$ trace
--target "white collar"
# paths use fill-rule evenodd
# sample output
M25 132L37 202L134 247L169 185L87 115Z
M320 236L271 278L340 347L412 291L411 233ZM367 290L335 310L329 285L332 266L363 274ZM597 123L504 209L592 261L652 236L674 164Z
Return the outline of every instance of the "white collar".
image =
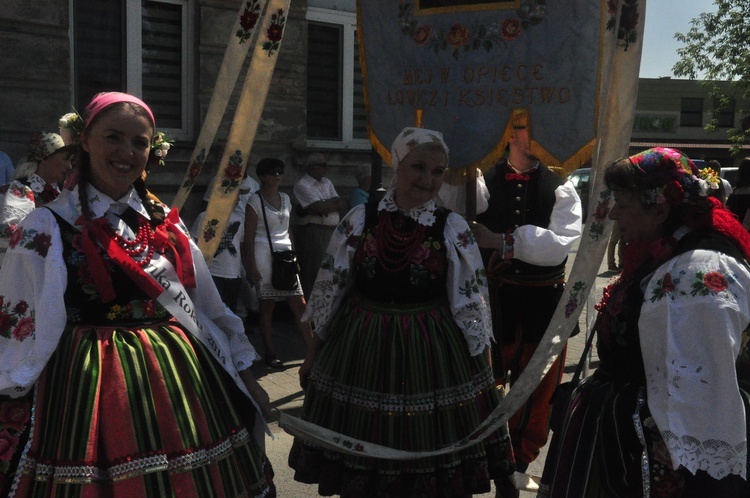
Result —
M104 216L110 212L120 215L129 207L133 208L134 210L148 219L150 218L140 198L134 188L131 186L127 194L120 199L116 201L100 191L90 184L86 184L86 189L89 208L94 218L99 218ZM78 195L78 185L74 189L74 194Z
M399 208L396 204L394 197L395 189L392 188L387 191L378 206L378 210L385 210L391 212L398 212L406 216L411 218L420 224L427 227L432 226L435 222L436 218L434 214L437 208L437 204L432 199L422 205L406 210Z

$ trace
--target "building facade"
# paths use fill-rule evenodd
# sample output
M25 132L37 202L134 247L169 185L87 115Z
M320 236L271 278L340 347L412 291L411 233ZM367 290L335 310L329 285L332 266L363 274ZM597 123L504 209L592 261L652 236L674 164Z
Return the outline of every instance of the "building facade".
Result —
M6 151L15 163L25 154L25 143L37 130L56 131L59 117L75 108L80 111L95 93L106 90L126 91L142 97L154 110L158 127L176 141L165 166L151 171L148 186L167 203L172 200L184 173L209 102L240 5L251 2L233 0L73 0L7 0L0 13L0 105L6 118L0 122L0 150ZM365 112L357 54L355 1L291 0L282 44L248 166L253 173L256 160L266 156L280 157L288 165L283 187L287 192L303 173L304 160L310 152L322 152L328 159L328 173L344 196L356 185L353 171L374 161L366 133ZM203 194L220 160L248 63L237 83L203 171L183 211L188 219L197 214Z
M630 152L635 153L654 146L673 147L681 150L693 158L707 160L717 159L724 167L736 167L742 159L750 154L750 141L746 141L737 155L730 154L730 144L727 138L727 131L731 128L742 127L746 129L750 127L750 118L740 113L741 109L750 109L749 103L731 99L722 111L716 113L714 103L706 87L700 81L665 78L652 79L640 78L638 96L631 137ZM716 119L716 131L709 131L704 128ZM722 85L728 90L728 85Z
M142 97L153 107L159 128L177 141L164 166L150 172L149 187L166 202L171 202L184 173L209 102L237 12L246 0L39 0L4 0L0 15L0 103L5 117L0 123L0 147L16 162L24 155L26 142L37 130L56 131L59 117L74 108L80 110L95 92L106 90L127 91ZM367 139L363 84L358 58L355 0L291 0L280 52L250 158L251 172L259 157L276 156L288 165L282 188L287 192L303 173L304 160L311 152L321 152L328 158L329 174L343 197L356 185L354 173L360 166L374 164L374 184L389 182L390 169L377 160ZM730 156L725 134L707 132L702 128L712 117L706 90L695 81L642 79L633 129L631 152L655 145L669 145L682 148L693 157L719 160L726 166L737 163L739 158ZM223 152L244 74L239 78L207 162L182 213L189 222L197 213L204 193ZM719 116L720 125L735 126L744 119L737 112Z

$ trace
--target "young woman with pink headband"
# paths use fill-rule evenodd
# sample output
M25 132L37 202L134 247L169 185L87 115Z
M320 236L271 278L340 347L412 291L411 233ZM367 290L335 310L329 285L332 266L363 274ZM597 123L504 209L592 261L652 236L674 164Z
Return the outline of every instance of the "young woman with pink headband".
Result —
M155 131L155 118L147 105L133 95L111 92L97 95L85 109L77 183L44 208L36 209L25 218L11 243L0 276L0 436L4 443L0 459L0 495L29 496L71 495L92 497L179 496L265 496L272 487L264 474L271 469L263 454L264 413L269 413L268 397L248 369L258 356L245 335L242 320L230 312L222 302L198 248L192 242L178 214L147 195L143 177Z

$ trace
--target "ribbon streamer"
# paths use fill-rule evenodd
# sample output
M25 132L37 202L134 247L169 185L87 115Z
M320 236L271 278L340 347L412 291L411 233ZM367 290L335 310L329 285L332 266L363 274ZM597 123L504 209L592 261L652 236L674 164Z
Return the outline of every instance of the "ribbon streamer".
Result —
M218 74L215 86L195 147L188 164L188 168L181 182L172 206L181 208L189 195L201 171L222 119L253 39L257 34L256 28L269 1L252 0L242 2L234 24Z
M267 9L258 38L255 44L254 51L247 73L224 151L214 183L198 241L198 245L207 263L211 261L221 241L230 214L239 195L239 187L244 177L248 159L256 134L265 103L280 48L290 0L270 0Z

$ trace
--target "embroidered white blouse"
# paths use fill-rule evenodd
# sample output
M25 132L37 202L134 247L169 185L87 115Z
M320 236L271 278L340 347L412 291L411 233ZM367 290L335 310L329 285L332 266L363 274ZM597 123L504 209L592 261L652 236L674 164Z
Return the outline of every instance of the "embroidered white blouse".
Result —
M466 340L469 353L473 356L480 354L490 345L492 330L487 284L483 265L477 244L465 220L457 213L449 213L444 231L447 266L447 294L452 314ZM356 248L347 244L347 239L353 235L358 236L362 234L365 221L365 205L359 205L352 209L338 225L329 242L326 259L333 264L320 268L303 320L314 322L316 333L324 340L328 334L327 328L334 313L354 285L354 276L352 262ZM435 221L434 213L437 207L433 200L419 207L401 212L424 226L431 226ZM378 210L399 211L393 199L393 191L389 190L378 205ZM465 291L469 283L476 283L476 289Z
M55 349L67 324L64 294L67 283L67 274L58 222L49 210L41 208L33 211L22 220L16 239L10 240L10 246L0 273L0 395L21 396L35 383ZM230 312L221 300L199 249L191 240L190 245L195 268L196 288L187 291L195 306L217 325L227 336L216 338L224 344L223 350L231 350L232 360L223 366L228 370L245 370L259 357L245 335L242 320ZM136 236L117 215L129 206L144 216L148 215L137 194L133 189L119 201L115 201L88 185L89 206L96 218L105 216L121 235L132 240ZM64 190L57 199L47 205L64 218L75 221L81 214L77 187L72 191ZM181 222L180 227L187 235L187 230Z
M19 222L36 207L34 193L41 193L47 184L39 175L33 174L29 179L28 186L19 180L15 180L10 183L7 193L3 196L2 203L2 211L0 214L0 223L7 224L16 224ZM59 189L53 185L54 189L59 192Z
M744 408L739 394L735 363L742 345L742 332L750 322L750 271L734 259L721 253L707 250L694 250L679 255L663 264L651 277L643 281L645 295L639 322L639 332L647 383L647 401L651 414L667 445L673 467L683 466L694 474L699 468L717 479L736 473L746 478L747 445Z

